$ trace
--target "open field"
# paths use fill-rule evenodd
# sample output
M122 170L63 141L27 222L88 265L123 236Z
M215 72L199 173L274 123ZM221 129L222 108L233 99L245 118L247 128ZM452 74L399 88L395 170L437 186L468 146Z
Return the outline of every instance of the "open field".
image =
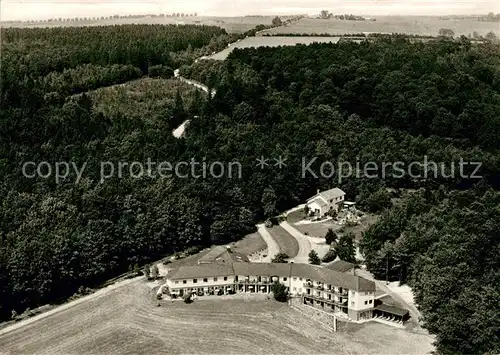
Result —
M469 20L441 20L437 17L397 16L377 16L375 21L352 21L333 19L324 20L320 19L305 18L286 26L263 31L258 35L269 34L289 33L304 34L341 34L366 32L387 33L401 33L437 36L440 28L448 28L454 31L456 36L464 35L467 36L476 30L481 36L491 31L500 36L500 27L498 23L490 22L484 22Z
M279 247L280 251L286 254L291 258L297 256L299 249L299 245L296 239L284 229L280 226L273 226L272 228L268 228L269 233L272 235Z
M273 16L249 17L211 17L207 16L189 17L156 17L146 16L135 18L119 18L92 20L70 21L57 21L29 23L6 23L2 26L9 27L56 27L79 26L100 26L111 25L134 24L190 24L216 26L223 28L229 33L242 33L252 29L260 24L271 25ZM282 17L284 20L288 17Z
M374 323L341 325L338 333L330 332L291 308L273 300L261 300L250 298L198 300L189 305L179 302L164 302L161 307L156 307L155 291L149 288L143 280L137 279L132 282L109 293L104 297L92 299L7 333L0 335L0 349L3 354L158 354L198 353L209 354L316 353L363 354L426 353L431 350L431 337Z
M295 33L300 34L338 34L368 32L387 33L404 33L426 35L437 35L440 28L448 28L453 30L457 36L471 34L476 30L481 36L491 31L500 36L500 27L498 23L492 22L483 22L471 20L442 20L437 17L411 16L375 16L376 21L352 21L332 19L325 20L310 18L305 18L286 26L265 31L259 34ZM270 25L274 16L244 17L222 17L208 16L174 17L170 16L162 17L144 16L133 18L92 19L76 21L60 21L25 23L17 22L3 22L2 27L47 27L90 26L132 24L186 24L209 25L222 27L229 33L242 33L252 29L259 24ZM280 16L284 21L290 17Z
M311 44L316 42L321 43L335 43L339 41L340 37L266 37L259 36L255 37L248 37L238 42L231 44L231 46L209 57L210 59L219 60L225 60L230 53L236 48L246 48L268 46L266 47L288 46L292 46L298 44Z
M239 252L247 255L251 255L257 252L267 248L267 245L264 240L259 233L255 232L246 236L241 240L236 242L232 245L232 249L237 252Z

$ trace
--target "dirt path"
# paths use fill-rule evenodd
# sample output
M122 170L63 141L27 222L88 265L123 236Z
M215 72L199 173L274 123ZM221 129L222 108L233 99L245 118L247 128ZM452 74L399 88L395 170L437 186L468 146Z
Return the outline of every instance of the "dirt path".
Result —
M268 248L267 255L267 256L261 259L260 262L271 262L272 258L274 258L274 256L280 252L279 246L278 245L274 239L268 231L264 224L257 224L258 232L262 237L266 243Z
M185 78L180 75L180 69L175 69L174 72L174 77L179 80L185 83L193 86L201 90L207 94L208 94L209 90L208 86L196 81ZM186 128L190 121L191 120L186 120L180 125L175 129L174 129L172 133L173 133L174 137L179 138L183 136ZM212 89L211 94L212 97L214 97L216 93L216 89Z
M189 124L190 120L186 120L179 126L175 129L174 128L173 132L172 132L175 138L179 138L182 137L185 131L187 125Z
M299 245L299 250L297 256L292 259L296 263L308 263L308 255L312 248L309 238L301 233L287 222L285 221L280 222L280 226L284 229L296 239Z

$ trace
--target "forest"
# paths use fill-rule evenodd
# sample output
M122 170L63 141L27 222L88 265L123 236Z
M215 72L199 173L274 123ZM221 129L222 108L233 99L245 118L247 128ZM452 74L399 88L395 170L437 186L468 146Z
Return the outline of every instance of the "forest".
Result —
M359 43L315 44L290 47L235 49L226 61L194 61L195 55L225 47L229 36L216 27L152 26L93 28L2 30L2 76L0 120L0 317L4 319L29 307L64 300L83 287L93 287L121 273L185 247L229 243L254 230L254 223L304 201L319 190L339 186L364 210L383 214L381 219L364 236L360 244L370 270L378 276L401 280L413 286L427 328L437 336L437 351L443 353L494 353L500 351L498 334L500 298L498 226L500 206L500 49L495 43L473 44L464 37L458 40L444 39L415 43L403 38L382 37ZM481 161L480 179L430 175L424 178L347 178L338 183L338 177L301 177L301 157L316 157L320 161L405 162L423 161L424 155L436 162ZM244 168L241 179L115 178L102 183L96 178L100 161L188 161L193 157L210 161L239 161ZM213 100L163 78L169 93L144 95L132 105L124 96L85 91L149 75L150 68L160 65L172 69L181 66L181 73L218 89ZM26 161L69 161L88 164L89 173L79 182L22 177L21 166ZM287 166L282 169L255 170L256 158L286 156ZM192 119L185 139L175 139L170 131L186 118ZM393 203L398 190L416 191L409 198Z
M242 155L250 155L253 151L284 155L296 162L302 156L317 156L319 160L374 161L380 166L385 161L402 161L409 164L427 157L434 162L472 161L481 162L480 179L445 174L437 175L429 174L423 178L347 179L340 185L364 210L382 213L382 218L364 234L360 246L368 267L376 276L409 284L413 289L427 329L437 337L436 348L439 353L497 353L500 349L499 327L500 295L500 242L498 235L500 228L499 158L500 138L500 47L493 43L475 45L464 38L457 40L440 39L424 43L416 43L400 38L382 37L375 42L301 45L290 47L235 50L225 62L204 62L182 68L183 73L218 88L212 104L218 116L215 141L222 145L219 151L236 152L239 140L251 134L252 142L238 148ZM292 171L300 169L291 165L262 183L262 174L252 174L253 186L272 185L282 209L290 201L312 195L311 187L332 187L335 182L320 179L302 180ZM208 131L210 122L193 121L193 136ZM397 203L393 192L399 189L414 192Z

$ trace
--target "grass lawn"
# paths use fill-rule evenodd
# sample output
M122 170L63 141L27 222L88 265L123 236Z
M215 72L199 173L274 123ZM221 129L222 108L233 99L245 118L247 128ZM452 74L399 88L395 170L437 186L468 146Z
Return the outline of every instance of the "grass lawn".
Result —
M268 228L268 230L271 235L275 240L279 247L280 251L287 254L291 258L295 257L298 253L299 247L297 240L290 234L284 229L280 226L273 226L272 228Z
M361 219L357 225L353 226L340 226L336 224L331 221L317 222L309 224L305 224L293 225L296 229L303 233L308 233L309 236L314 237L319 237L323 238L326 234L329 228L336 232L340 234L349 233L353 233L355 236L355 240L359 241L362 235L369 227L377 222L379 218L379 215L371 214L365 214Z
M308 233L309 236L314 237L324 238L327 232L330 227L334 232L342 228L338 225L330 221L325 222L317 222L308 224L294 225L296 229L303 233Z
M257 252L267 248L267 245L259 233L255 232L246 236L241 240L236 242L232 245L232 249L237 252L239 252L247 255L251 255Z
M291 224L298 222L306 217L306 216L303 210L301 209L302 210L297 210L292 212L287 215L287 222Z

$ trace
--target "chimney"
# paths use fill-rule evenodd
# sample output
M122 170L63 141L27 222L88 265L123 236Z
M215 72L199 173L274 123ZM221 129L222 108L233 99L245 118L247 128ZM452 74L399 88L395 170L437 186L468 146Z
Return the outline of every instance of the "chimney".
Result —
M320 192L319 188L318 190L317 188L317 194L321 193Z

